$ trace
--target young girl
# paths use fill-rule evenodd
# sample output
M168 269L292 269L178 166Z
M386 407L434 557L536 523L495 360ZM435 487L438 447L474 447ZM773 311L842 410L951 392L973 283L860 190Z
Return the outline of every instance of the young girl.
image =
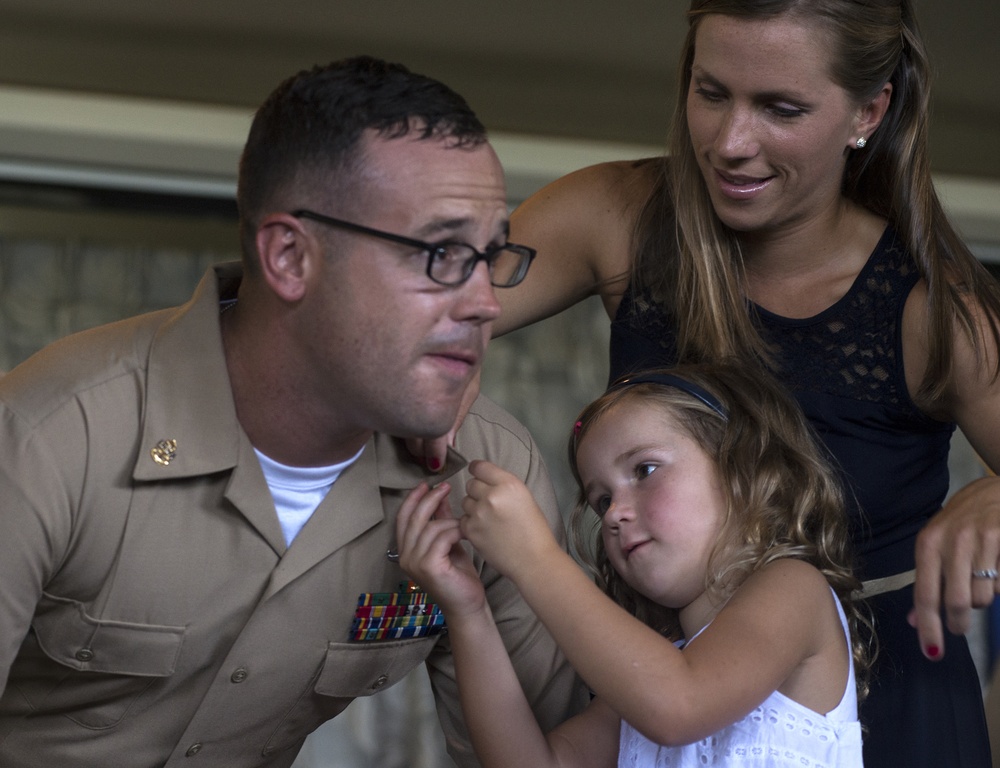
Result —
M846 520L838 483L815 446L800 411L777 386L750 367L691 365L637 375L619 382L580 414L569 451L585 504L600 518L595 567L606 596L556 543L526 488L508 473L486 462L473 462L461 518L446 509L447 486L418 487L402 506L396 523L402 567L436 599L446 615L466 720L483 766L625 766L861 766L861 742L855 673L867 668L866 646L857 635L864 618L850 595L859 586L848 567ZM533 718L512 669L463 538L516 585L596 695L588 709L544 736Z

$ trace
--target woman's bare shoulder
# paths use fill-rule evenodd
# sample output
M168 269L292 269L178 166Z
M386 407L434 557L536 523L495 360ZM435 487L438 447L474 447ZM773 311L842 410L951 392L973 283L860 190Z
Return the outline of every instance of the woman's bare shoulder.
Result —
M570 173L543 189L542 193L548 190L553 195L564 195L573 199L576 203L593 200L598 208L622 211L640 207L648 198L658 178L664 171L665 158L645 158L636 160L610 161L589 166Z
M586 167L568 174L550 183L531 196L513 212L510 239L537 247L540 252L560 253L566 259L580 260L588 264L592 275L604 280L627 271L630 258L632 234L638 214L653 188L657 160L612 161Z
M600 295L610 316L614 314L631 267L633 234L637 216L653 188L656 167L663 162L651 159L636 161L617 161L588 166L555 180L536 192L514 210L510 222L509 240L534 248L538 253L526 278L519 286L501 293L502 314L494 325L494 334L499 335L555 314L591 295Z

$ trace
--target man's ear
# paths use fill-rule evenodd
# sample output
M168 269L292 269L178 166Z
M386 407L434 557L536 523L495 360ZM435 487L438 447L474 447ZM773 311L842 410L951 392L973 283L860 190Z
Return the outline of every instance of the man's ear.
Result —
M298 302L304 296L309 267L310 250L316 247L315 241L303 227L298 219L286 213L269 214L261 221L256 234L256 244L261 271L264 279L278 297L287 302Z
M854 149L858 138L863 138L868 141L883 119L890 105L893 87L891 83L886 82L875 97L860 108L855 119L854 131L849 148Z

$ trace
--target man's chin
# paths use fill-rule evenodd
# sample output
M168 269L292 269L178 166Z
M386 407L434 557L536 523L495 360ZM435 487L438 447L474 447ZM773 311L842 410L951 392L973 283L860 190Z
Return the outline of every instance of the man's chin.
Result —
M457 404L452 408L430 414L424 413L421 419L408 418L399 422L391 429L386 431L393 436L409 440L420 440L429 441L445 437L453 428L458 415L459 408Z

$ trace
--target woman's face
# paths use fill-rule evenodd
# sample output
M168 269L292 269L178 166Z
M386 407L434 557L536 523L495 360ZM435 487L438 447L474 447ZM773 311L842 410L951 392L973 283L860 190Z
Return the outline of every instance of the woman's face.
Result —
M717 214L724 223L739 232L767 234L807 225L819 217L836 214L847 151L860 136L861 110L831 78L831 47L821 28L786 17L757 20L714 14L705 17L698 26L687 104L688 125L695 154Z

